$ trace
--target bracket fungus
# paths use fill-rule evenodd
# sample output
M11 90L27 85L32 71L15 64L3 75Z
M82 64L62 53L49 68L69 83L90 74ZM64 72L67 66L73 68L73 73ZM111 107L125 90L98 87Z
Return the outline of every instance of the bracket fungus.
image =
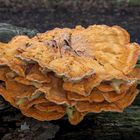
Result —
M140 51L139 45L136 43L130 43L130 37L127 31L118 26L114 26L110 27L105 25L93 25L86 28L79 26L73 29L67 28L62 29L58 28L39 34L31 38L27 36L19 35L15 37L8 43L0 43L0 94L15 107L20 109L24 115L43 121L48 120L46 121L61 119L66 113L71 124L76 125L83 119L85 115L91 112L96 113L104 111L110 111L121 112L132 103L138 93L137 84L140 77L140 69L136 65Z

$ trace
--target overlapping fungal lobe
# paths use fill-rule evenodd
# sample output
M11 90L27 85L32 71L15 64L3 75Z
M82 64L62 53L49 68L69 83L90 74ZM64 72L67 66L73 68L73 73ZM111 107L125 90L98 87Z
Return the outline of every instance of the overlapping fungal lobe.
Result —
M18 37L18 36L14 38L7 44L0 45L0 64L1 66L6 65L10 67L10 69L14 71L20 75L23 76L25 75L24 70L26 64L22 61L19 59L15 57L18 53L18 50L26 45L29 40L30 39L26 36L22 36Z
M89 76L94 73L96 73L100 75L109 76L111 75L115 77L122 76L132 70L133 67L138 59L139 49L138 45L134 43L129 44L129 36L124 30L120 30L120 28L115 26L111 27L105 26L100 26L94 25L96 26L91 26L86 29L81 28L71 29L73 30L65 29L54 29L53 36L50 32L44 33L45 38L42 37L43 35L38 35L38 37L36 40L40 41L40 44L35 43L30 47L25 48L23 52L20 56L23 59L29 60L33 60L39 63L41 67L43 67L53 71L59 76L63 76L65 78L70 81L82 80L84 77Z
M126 107L130 105L138 94L137 85L138 81L140 78L140 69L136 65L140 51L139 49L139 45L135 43L130 43L130 39L129 34L125 30L118 26L114 26L110 27L105 25L94 25L87 28L79 26L73 29L65 28L64 29L56 28L47 32L39 34L30 39L28 36L16 36L8 44L0 43L0 94L15 107L20 109L23 114L29 117L32 117L41 121L47 121L60 119L66 114L71 124L75 125L82 121L85 115L91 112L96 113L104 111L122 112Z

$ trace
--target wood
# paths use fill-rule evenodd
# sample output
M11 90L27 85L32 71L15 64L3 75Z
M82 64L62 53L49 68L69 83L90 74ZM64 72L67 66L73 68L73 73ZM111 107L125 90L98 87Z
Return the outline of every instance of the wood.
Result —
M56 139L57 140L61 139L62 140L74 140L72 139L81 140L125 140L139 140L140 136L140 106L132 106L128 108L122 113L111 113L107 112L107 113L94 114L90 114L85 118L83 122L76 126L71 126L66 123L66 121L61 121L57 124L59 124L61 129L60 130L56 136L55 140ZM63 130L64 126L65 123L65 130Z

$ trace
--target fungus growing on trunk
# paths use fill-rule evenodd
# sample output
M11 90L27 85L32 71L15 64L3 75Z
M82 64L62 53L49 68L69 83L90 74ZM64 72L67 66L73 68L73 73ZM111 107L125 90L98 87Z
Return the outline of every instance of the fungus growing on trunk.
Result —
M138 43L130 43L130 39L129 34L125 30L118 26L114 26L110 27L105 25L93 25L86 28L79 26L73 29L65 28L64 29L56 28L47 32L39 34L30 39L28 36L16 36L8 43L0 43L0 94L15 107L20 109L23 114L29 117L32 117L41 121L46 121L61 119L66 113L71 124L76 125L83 119L85 115L91 112L96 113L104 111L122 112L124 109L132 103L138 93L136 86L140 77L140 68L136 67L140 51Z

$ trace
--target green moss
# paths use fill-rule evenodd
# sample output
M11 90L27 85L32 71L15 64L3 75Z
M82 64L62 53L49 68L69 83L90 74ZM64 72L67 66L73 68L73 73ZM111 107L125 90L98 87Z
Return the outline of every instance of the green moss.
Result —
M70 119L72 115L75 110L75 107L69 106L68 106L66 110L68 116Z

